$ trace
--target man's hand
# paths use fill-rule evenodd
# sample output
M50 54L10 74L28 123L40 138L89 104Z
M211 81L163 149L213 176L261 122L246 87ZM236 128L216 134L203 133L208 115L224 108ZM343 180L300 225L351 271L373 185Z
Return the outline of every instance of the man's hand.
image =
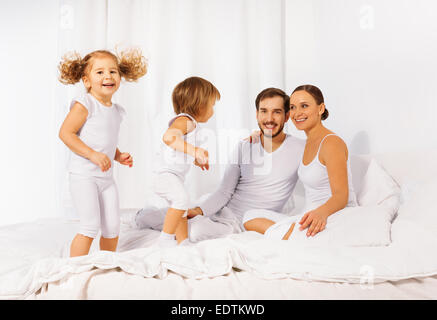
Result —
M203 215L203 212L201 208L199 207L194 207L196 208L192 208L188 209L188 213L187 215L188 219L192 218L198 215Z
M302 218L299 223L301 225L299 229L299 230L303 230L307 228L308 228L307 234L307 237L316 235L319 232L324 230L326 226L327 220L327 215L322 213L315 210L306 213Z

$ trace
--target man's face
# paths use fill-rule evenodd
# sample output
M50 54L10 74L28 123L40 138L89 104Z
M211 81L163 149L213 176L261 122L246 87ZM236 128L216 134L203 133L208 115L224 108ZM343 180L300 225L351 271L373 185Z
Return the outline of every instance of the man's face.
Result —
M271 138L275 137L282 132L285 122L288 120L289 114L284 112L284 101L282 97L278 96L266 98L260 101L258 110L257 111L257 119L259 127L262 132L264 136Z

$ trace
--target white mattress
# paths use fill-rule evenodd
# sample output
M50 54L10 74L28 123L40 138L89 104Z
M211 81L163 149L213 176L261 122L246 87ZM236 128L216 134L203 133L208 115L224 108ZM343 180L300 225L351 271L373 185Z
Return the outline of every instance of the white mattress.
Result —
M143 276L134 267L130 273L126 266L126 257L135 258L135 255L128 256L138 248L146 248L152 244L159 233L151 230L134 230L123 224L120 239L118 260L113 256L107 254L99 256L96 240L89 257L94 263L71 264L71 259L67 259L70 242L77 231L79 221L69 221L62 219L50 219L2 227L0 231L1 262L0 280L5 281L0 287L13 287L15 283L8 283L7 273L22 271L23 279L9 278L16 281L16 295L1 296L7 299L176 299L437 299L437 277L423 274L416 277L395 281L360 282L359 278L349 280L340 278L330 281L303 280L296 274L277 273L270 280L260 270L238 270L238 266L245 269L244 258L239 262L232 256L232 266L220 265L214 266L202 275L198 276L191 270L169 268L166 273L156 272L155 276ZM256 240L256 235L248 233L239 239L244 245ZM49 268L28 268L41 260L50 261ZM217 274L208 276L212 269ZM211 240L211 244L216 244L219 240ZM209 248L207 242L203 248ZM207 258L200 263L208 262ZM124 258L120 254L127 254Z
M339 283L285 279L276 279L268 280L260 278L248 272L232 270L229 274L212 278L200 279L189 279L170 272L165 279L147 278L129 274L118 269L114 270L93 269L89 271L74 275L67 279L46 284L35 294L31 295L27 299L149 299L182 300L186 299L203 300L271 300L303 300L307 299L316 300L321 299L325 300L342 299L348 300L403 299L437 299L437 276L427 277L419 279L409 279L397 281L389 281L372 285L364 284Z

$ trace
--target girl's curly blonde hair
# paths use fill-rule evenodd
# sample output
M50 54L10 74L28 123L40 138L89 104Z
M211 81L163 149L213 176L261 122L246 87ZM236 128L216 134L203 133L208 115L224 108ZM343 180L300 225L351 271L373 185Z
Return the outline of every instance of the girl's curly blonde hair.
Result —
M114 59L117 63L120 75L127 81L136 81L147 73L147 64L146 60L139 49L133 48L135 49L129 49L121 52L116 55L109 51L105 50L100 50L94 51L88 54L83 58L76 52L71 52L66 54L62 57L62 61L58 64L58 69L60 73L59 77L59 81L64 84L74 84L80 81L85 74L89 71L93 58L108 56Z

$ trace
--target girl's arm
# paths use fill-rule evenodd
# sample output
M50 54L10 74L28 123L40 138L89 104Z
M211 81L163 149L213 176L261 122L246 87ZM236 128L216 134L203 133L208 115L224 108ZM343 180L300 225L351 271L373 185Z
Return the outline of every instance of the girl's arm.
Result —
M114 158L114 160L118 162L123 165L128 165L126 166L132 167L133 165L133 159L131 155L129 153L125 152L119 152L121 151L117 148L116 147L116 152Z
M67 115L60 129L59 133L59 137L72 151L81 156L91 161L100 167L103 171L107 171L111 166L111 161L105 154L97 152L88 146L78 137L77 133L86 121L88 114L88 110L83 106L80 103L76 102L73 106L70 111Z
M329 138L324 144L321 150L320 157L321 162L326 166L328 174L332 196L322 205L314 210L309 212L304 215L299 223L301 224L300 231L308 227L307 235L311 236L321 231L325 228L327 218L334 213L342 209L347 205L349 194L348 182L347 163L348 154L347 147L343 140L334 136Z

